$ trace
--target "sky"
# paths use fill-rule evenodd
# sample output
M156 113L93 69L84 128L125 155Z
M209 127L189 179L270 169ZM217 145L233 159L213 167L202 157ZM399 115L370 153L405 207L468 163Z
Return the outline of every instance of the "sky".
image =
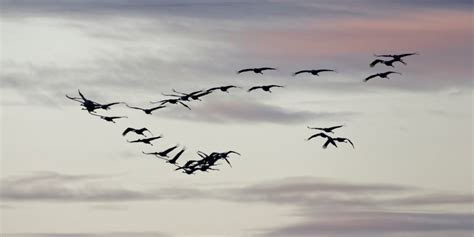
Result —
M442 1L438 0L338 0L269 0L265 1L215 0L0 0L1 47L0 52L0 157L0 234L7 237L96 237L100 236L175 237L199 236L260 237L272 236L367 237L418 237L471 236L474 228L473 163L473 3L469 0ZM173 89L186 92L226 85L236 85L245 89L266 84L284 85L270 93L234 89L228 93L216 92L190 104L192 111L176 104L148 115L119 104L100 114L128 116L112 124L82 111L79 104L66 98L65 94L76 96L79 88L88 98L101 102L123 101L135 106L150 107L150 101L162 100ZM174 171L170 164L142 153L162 150L176 144L187 148L180 161L198 158L196 151L206 152L234 150L243 155L231 157L232 168L223 162L218 171L188 175ZM326 127L344 124L335 135L350 138L356 147L341 143L338 148L322 149L323 139L304 140L315 132L306 126ZM154 146L126 143L139 136L121 136L126 127L147 127L156 135L164 135ZM368 67L375 54L409 53L419 54L405 58L407 65L397 64L394 69L383 66ZM311 75L290 76L297 70L329 67L337 71L316 77ZM374 79L364 84L364 77L387 70L402 72L388 80ZM278 69L262 74L235 74L241 68L270 66Z

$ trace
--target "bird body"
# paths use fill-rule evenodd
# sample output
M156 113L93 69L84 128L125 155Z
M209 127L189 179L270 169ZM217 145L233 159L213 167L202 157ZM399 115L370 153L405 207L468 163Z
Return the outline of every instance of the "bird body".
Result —
M127 107L134 109L141 110L146 114L150 114L151 115L154 110L155 112L155 110L164 108L167 106L162 105L147 109L144 109L144 108L129 106L127 103Z

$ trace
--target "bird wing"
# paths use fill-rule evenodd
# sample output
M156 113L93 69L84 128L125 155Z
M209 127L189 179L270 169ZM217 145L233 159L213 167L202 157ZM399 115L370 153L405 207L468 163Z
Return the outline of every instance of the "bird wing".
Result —
M371 79L376 77L380 75L379 74L375 74L373 75L372 75L364 79L364 82L366 82Z
M269 88L278 87L282 88L285 86L277 85L268 85Z
M134 109L142 110L146 110L145 109L138 107L129 106L127 103L127 107Z
M332 130L343 127L343 125L338 125L340 126L335 126L327 128L328 130Z
M172 151L178 147L178 145L171 147L159 153L165 154L165 155Z
M302 73L308 73L312 71L309 70L300 70L302 71L298 71L294 73L293 72L293 76L295 76Z
M323 133L318 133L316 134L315 134L309 137L307 140L309 140L313 138L315 138L319 136L326 138L330 137Z
M248 69L243 69L238 71L237 74L238 74L245 72L252 71L255 69L251 68L246 68Z
M83 103L85 101L81 101L81 99L76 97L71 97L66 94L66 96L65 94L66 98L73 100L77 102Z
M136 130L130 127L129 127L123 131L122 135L125 136L128 132L133 131L134 131Z
M354 149L355 149L354 144L351 142L352 141L346 138L345 140L351 144Z
M179 157L185 152L185 148L184 148L176 154L173 158L172 160L176 162Z
M123 104L123 102L112 102L114 103L103 104L102 107L108 107L118 104Z
M322 147L324 148L322 149L326 149L327 148L329 144L333 144L336 148L337 146L337 144L333 141L335 140L331 138L327 138L329 139L324 143Z
M401 75L401 73L399 72L391 71L387 71L389 72L385 72L387 76L388 75L393 74L397 74Z
M319 69L314 71L316 71L316 73L323 72L333 72L336 70L328 69Z
M370 65L368 66L373 67L377 64L379 63L383 63L384 61L385 60L377 59L375 60L371 63L370 64Z
M83 94L81 93L79 89L78 88L78 92L82 99L85 101L87 100Z
M402 54L396 55L400 58L414 55L418 55L418 53L414 52L416 53L410 53Z
M258 69L262 70L260 71L269 70L276 70L276 68L268 67L263 67Z
M190 110L192 109L187 105L184 103L180 101L179 102L179 103Z
M380 55L374 54L375 57L394 57L394 55L387 54L383 55Z
M247 91L250 92L257 89L262 88L262 86L255 86L253 87L252 87Z
M162 138L162 136L156 136L158 137L154 137L143 139L138 139L141 140L151 141Z

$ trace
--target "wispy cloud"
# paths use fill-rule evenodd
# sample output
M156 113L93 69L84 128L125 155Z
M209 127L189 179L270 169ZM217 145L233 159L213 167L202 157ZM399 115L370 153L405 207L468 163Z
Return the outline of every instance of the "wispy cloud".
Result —
M11 237L117 237L115 236L122 237L120 236L127 237L133 236L140 237L167 237L172 235L162 233L150 232L113 232L105 233L107 232L101 233L69 233L59 232L57 233L2 233L2 236Z

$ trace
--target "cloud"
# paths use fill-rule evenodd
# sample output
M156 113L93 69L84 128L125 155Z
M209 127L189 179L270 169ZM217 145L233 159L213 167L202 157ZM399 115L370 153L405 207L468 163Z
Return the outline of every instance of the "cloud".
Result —
M391 234L387 236L443 236L455 234L461 234L455 236L468 236L473 229L474 215L470 214L419 213L391 212L384 212L342 212L320 213L320 218L313 218L300 223L274 229L267 232L262 236L293 236L297 237L302 236L356 236L385 236Z
M214 200L235 203L282 205L294 207L293 215L299 217L296 223L265 229L254 230L262 236L357 236L435 236L439 234L465 236L472 231L473 213L463 213L466 207L472 207L474 199L472 194L458 194L447 192L438 192L434 193L415 187L400 185L369 183L355 183L310 177L293 177L240 186L196 187L159 187L139 191L120 187L114 187L104 175L70 175L48 172L24 176L8 177L2 180L0 197L4 203L33 202L93 203L92 209L123 210L116 203L169 200L177 201L204 200ZM87 234L86 236L109 236L101 234ZM34 237L42 235L30 235Z
M271 123L284 124L299 123L317 119L330 119L330 118L350 116L352 113L336 112L313 112L309 111L288 109L280 106L267 104L240 97L234 96L231 98L224 98L219 100L216 98L206 98L206 100L198 104L188 104L192 107L192 112L177 106L168 112L164 113L166 116L177 119L181 119L195 121L202 121L216 123L231 123L235 122L244 123ZM219 96L226 97L230 97L226 94Z

